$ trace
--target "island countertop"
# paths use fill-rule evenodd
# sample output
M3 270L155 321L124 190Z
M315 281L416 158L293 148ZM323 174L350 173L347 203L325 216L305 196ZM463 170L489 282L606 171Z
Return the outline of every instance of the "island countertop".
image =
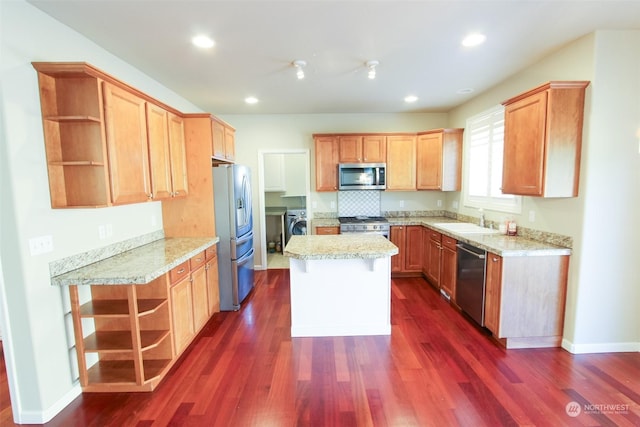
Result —
M73 285L117 285L138 284L143 285L148 283L220 241L218 237L183 237L181 238L164 238L107 258L102 260L51 278L52 285L64 286Z
M398 248L382 235L374 234L358 233L354 234L326 235L296 235L292 236L285 248L282 255L302 260L356 259L370 259L387 257L398 254Z

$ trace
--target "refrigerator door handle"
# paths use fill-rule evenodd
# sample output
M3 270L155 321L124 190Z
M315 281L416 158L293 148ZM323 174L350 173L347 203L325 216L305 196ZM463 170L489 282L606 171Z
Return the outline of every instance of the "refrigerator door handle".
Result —
M253 239L253 231L252 231L248 233L247 233L239 238L232 238L231 240L235 241L235 245L239 245L251 239Z

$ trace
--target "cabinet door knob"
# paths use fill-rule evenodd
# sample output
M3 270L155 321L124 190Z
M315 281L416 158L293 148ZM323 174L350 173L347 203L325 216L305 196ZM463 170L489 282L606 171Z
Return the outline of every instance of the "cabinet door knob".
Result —
M497 262L498 260L498 258L494 257L492 259L493 262Z

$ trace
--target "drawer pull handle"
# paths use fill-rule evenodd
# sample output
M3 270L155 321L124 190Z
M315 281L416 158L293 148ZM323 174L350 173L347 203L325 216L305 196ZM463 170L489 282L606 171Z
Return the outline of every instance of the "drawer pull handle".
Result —
M180 274L184 273L185 272L185 268L182 268L178 270L177 273Z

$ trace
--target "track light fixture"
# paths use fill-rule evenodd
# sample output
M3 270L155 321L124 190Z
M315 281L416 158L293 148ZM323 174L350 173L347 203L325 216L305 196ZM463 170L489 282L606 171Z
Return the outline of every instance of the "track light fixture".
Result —
M375 79L376 77L376 66L380 65L379 64L379 61L375 60L370 60L365 63L368 69L368 78L371 79Z
M298 79L304 79L305 76L303 68L307 65L305 60L296 60L292 62L292 64L296 69L296 75Z

